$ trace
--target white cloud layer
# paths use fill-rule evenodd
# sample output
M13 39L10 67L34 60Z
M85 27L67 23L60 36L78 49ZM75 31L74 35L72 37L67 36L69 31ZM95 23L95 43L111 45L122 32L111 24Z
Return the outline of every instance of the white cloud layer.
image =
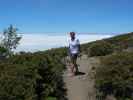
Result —
M67 46L69 37L68 35L54 35L38 34L24 34L22 37L21 42L20 40L20 45L18 46L16 50L17 52L20 51L28 51L32 52L40 50L46 50L52 48L64 46ZM80 41L80 43L84 43L97 40L105 38L111 37L111 35L100 35L102 34L96 35L97 34L91 35L93 34L89 35L83 35L79 34L81 35L77 35L77 37Z

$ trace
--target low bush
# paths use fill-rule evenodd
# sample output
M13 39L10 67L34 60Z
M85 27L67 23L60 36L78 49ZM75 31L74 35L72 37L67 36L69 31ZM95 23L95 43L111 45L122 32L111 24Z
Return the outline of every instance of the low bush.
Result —
M56 100L58 99L51 97L49 97L45 100Z
M98 40L87 43L81 45L81 50L83 54L89 54L87 55L91 56L92 53L92 57L94 54L94 56L105 55L103 52L104 49L101 47L103 46L101 46L103 42L103 41L111 45L113 45L114 48L113 49L114 52L119 52L124 50L125 49L130 48L128 47L133 47L133 32L130 33L122 34L115 36L113 36L113 37L101 40ZM91 54L90 53L90 47L93 48L95 48L91 50ZM98 50L100 47L100 51ZM95 45L94 46L94 47L91 46ZM98 44L99 47L97 47ZM102 53L98 53L101 52L102 51ZM100 43L101 41L102 43ZM111 47L112 49L112 46ZM108 50L107 51L108 53Z
M132 62L133 58L133 53L122 52L120 53L114 54L107 56L101 58L101 63L99 67L97 67L96 72L96 88L105 95L110 94L114 94L118 99L119 100L126 100L126 98L130 98L130 99L132 98L133 100L132 96L133 92L133 60Z
M90 45L89 52L89 56L104 56L108 54L111 54L113 52L114 48L110 43L103 41L98 41Z
M133 32L130 33L124 34L122 34L114 37L108 38L110 39L106 39L104 40L110 43L120 47L120 49L127 49L129 47L133 47Z
M23 65L23 66L19 64L0 64L0 90L1 88L0 93L0 100L35 100L36 96L34 86L36 86L36 79L35 75L37 74L34 70L30 69L26 66Z
M5 48L1 46L0 47L0 59L1 59L7 55L8 50Z
M60 100L64 100L66 95L65 92L64 83L62 79L63 69L64 71L65 67L61 60L66 56L66 52L64 48L59 48L61 49L56 49L48 50L43 52L27 53L23 52L13 55L10 57L0 62L0 90L1 88L0 95L0 100L45 100L49 97L52 97L53 100L57 100L56 99Z

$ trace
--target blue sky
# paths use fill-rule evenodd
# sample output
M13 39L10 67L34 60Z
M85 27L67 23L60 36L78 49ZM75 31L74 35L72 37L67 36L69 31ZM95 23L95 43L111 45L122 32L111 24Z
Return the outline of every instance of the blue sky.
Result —
M19 31L25 33L50 33L48 32L55 33L62 33L72 31L80 32L82 33L87 32L92 33L90 32L103 33L110 33L129 32L133 31L133 0L0 0L0 32L10 24L12 24L19 28Z

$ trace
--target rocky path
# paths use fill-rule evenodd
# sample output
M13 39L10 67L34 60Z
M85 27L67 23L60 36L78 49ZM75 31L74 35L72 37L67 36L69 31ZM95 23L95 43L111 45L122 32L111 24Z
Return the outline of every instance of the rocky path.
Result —
M78 58L77 63L79 65L79 69L80 73L78 75L71 77L67 75L71 72L67 71L64 74L64 81L66 85L67 91L67 96L68 100L95 100L96 95L95 97L94 79L94 71L91 69L95 69L94 68L97 62L96 58L87 58L87 56L83 55L85 56L83 56L80 58ZM69 65L67 65L67 66L69 70Z

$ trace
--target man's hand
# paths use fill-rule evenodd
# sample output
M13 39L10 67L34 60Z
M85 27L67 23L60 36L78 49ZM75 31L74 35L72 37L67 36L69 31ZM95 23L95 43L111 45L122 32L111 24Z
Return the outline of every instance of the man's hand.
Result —
M78 56L81 60L81 55L82 57L81 53L78 53Z

